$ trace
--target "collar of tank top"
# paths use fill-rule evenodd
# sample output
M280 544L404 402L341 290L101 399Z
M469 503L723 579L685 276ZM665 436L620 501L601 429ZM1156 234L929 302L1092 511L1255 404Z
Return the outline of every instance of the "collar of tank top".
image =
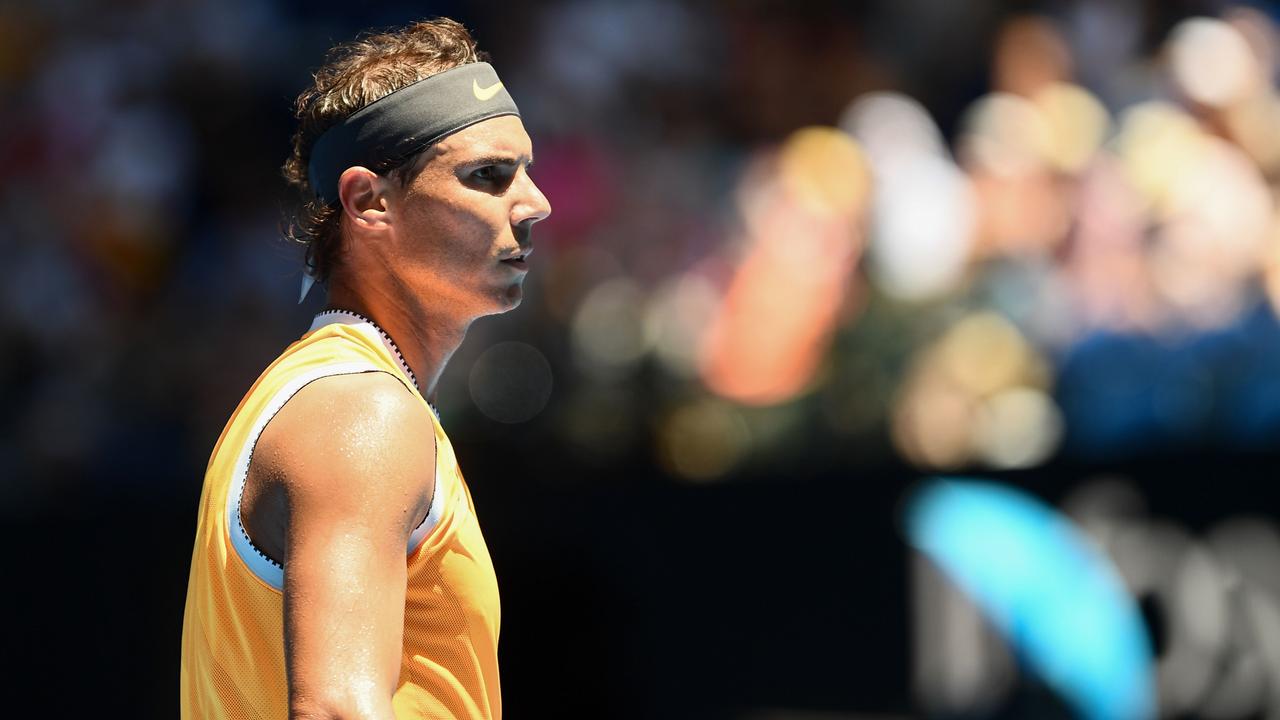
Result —
M331 309L317 313L314 317L311 331L329 323L346 321L350 324L367 324L378 333L384 345L396 359L401 369L421 395L422 390L418 383L416 376L405 360L403 354L394 341L380 326L371 319L359 313L343 309ZM438 419L440 414L438 409L431 401L426 402Z

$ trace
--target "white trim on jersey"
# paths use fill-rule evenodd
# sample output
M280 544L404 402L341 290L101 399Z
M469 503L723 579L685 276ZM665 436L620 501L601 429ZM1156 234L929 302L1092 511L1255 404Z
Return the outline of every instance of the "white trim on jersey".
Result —
M376 343L381 344L397 362L409 385L416 387L416 381L401 353L390 338L375 325L367 319L349 311L341 310L326 310L316 315L308 332L309 333L331 324L344 324L352 327Z

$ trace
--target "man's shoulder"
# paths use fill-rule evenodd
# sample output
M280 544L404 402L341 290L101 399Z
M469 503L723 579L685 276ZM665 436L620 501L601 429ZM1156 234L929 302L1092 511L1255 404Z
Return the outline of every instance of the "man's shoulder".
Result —
M359 428L388 425L389 431L408 422L410 431L414 426L431 427L430 416L425 406L409 389L404 382L388 371L368 371L324 376L308 382L284 405L273 420L273 424L283 418L283 425L294 425L327 427L336 430L352 427Z
M324 492L415 492L431 487L435 457L434 428L429 408L397 378L387 372L365 372L323 377L306 384L278 411L264 430L254 451L254 462L296 492L314 489Z

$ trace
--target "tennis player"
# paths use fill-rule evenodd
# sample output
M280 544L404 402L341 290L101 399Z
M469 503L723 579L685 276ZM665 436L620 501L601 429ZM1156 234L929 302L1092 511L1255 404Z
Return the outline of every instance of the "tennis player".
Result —
M468 489L432 403L441 372L476 318L513 309L521 300L533 224L550 213L549 204L528 174L533 150L514 102L463 26L439 18L336 46L295 104L299 126L284 174L306 197L293 234L307 242L307 278L327 285L328 305L305 334L267 368L237 407L215 447L205 477L185 609L181 674L182 718L500 718L502 709L497 660L500 608L495 575Z

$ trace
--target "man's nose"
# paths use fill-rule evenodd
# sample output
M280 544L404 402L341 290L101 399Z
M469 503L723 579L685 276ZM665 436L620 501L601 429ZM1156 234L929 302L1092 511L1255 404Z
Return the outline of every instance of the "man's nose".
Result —
M523 173L523 187L522 197L513 210L513 224L532 223L545 219L551 212L550 203L531 177Z

